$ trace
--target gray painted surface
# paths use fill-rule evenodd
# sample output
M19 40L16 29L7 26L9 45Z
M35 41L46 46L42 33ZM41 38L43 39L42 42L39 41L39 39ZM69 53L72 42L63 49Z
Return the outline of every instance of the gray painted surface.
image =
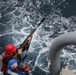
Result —
M0 69L1 71L2 65L1 60L0 62Z
M49 68L50 72L50 75L59 75L61 67L60 62L60 52L62 49L64 47L68 45L75 45L76 43L76 31L74 32L70 32L62 35L56 38L52 44L50 48L49 56L49 60L51 60L50 64L51 62L51 64Z

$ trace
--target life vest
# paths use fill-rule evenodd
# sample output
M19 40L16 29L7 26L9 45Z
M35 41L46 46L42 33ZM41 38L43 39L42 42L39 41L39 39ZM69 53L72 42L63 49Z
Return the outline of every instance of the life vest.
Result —
M5 52L2 59L2 69L3 73L5 73L7 69L7 66L4 62L4 58L6 58L8 56L12 57L11 54Z
M21 71L16 71L16 72L9 70L7 70L6 75L25 75L25 73L24 73ZM26 75L27 75L28 74L26 74Z

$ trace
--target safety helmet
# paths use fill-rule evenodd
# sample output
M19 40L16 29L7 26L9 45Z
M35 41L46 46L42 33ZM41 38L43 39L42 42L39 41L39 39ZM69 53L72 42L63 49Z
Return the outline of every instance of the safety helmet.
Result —
M11 66L15 64L16 62L17 64L17 60L15 59L11 59L10 61L9 59L8 66L7 65L8 69L11 69L12 70L16 68L11 68ZM16 67L17 67L17 66L16 65Z
M16 51L16 46L15 46L12 44L8 44L5 46L5 50L8 54L9 53Z
M10 66L18 62L17 61L16 59L12 59L8 62L8 66Z

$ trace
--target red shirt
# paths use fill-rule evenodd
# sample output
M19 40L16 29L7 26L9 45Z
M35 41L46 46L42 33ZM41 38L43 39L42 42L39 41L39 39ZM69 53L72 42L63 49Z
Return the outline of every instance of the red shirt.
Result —
M12 55L10 54L5 52L2 59L2 71L5 73L7 70L7 65L9 60L12 59ZM7 61L3 61L7 58L9 59Z

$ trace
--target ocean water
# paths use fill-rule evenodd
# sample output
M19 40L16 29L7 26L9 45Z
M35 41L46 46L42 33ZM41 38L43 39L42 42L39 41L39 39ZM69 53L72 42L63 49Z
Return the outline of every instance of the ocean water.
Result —
M75 31L76 29L76 12L75 14L76 8L76 0L0 0L0 53L1 55L4 51L4 48L6 44L11 43L15 44L18 48L20 45L24 40L36 26L40 20L44 17L46 17L46 19L41 25L35 32L32 39L29 49L27 58L25 59L24 63L29 65L31 68L30 74L35 75L40 75L44 74L45 75L49 75L48 66L47 61L48 63L48 59L50 47L55 38L59 36L60 35L70 32ZM60 58L62 62L67 62L66 64L68 65L71 70L76 71L76 58L75 60L76 54L76 47L75 45L71 45L66 47L61 51L61 56ZM25 51L22 55L24 56L26 53Z

